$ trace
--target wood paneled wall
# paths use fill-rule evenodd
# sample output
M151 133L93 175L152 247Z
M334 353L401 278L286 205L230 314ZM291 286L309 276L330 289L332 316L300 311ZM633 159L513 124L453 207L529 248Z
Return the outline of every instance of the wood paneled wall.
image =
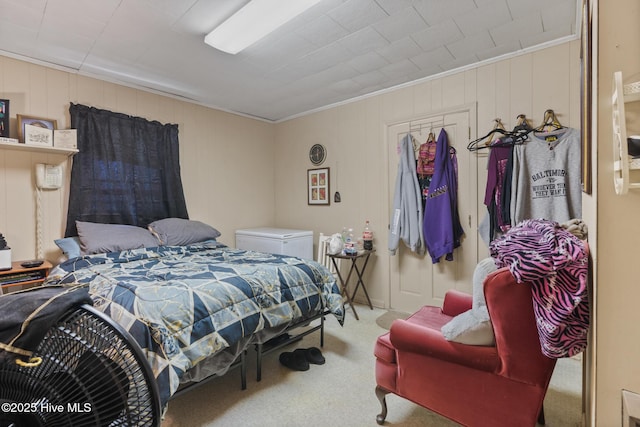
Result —
M422 117L452 109L462 105L477 104L477 127L471 129L472 137L483 135L493 128L494 118L501 118L507 128L514 127L518 114L525 114L535 127L542 122L545 110L553 109L563 125L580 128L580 42L575 40L412 85L280 123L276 127L276 223L296 228L311 228L317 233L336 233L346 226L359 232L367 219L371 221L376 237L377 255L367 271L368 288L371 298L379 305L387 305L389 300L389 256L386 248L390 208L387 192L388 181L385 127L390 124ZM314 142L327 146L327 159L322 166L331 168L331 191L340 190L342 203L331 202L330 206L306 206L306 170L313 167L308 159L308 150ZM478 215L471 221L474 228L487 210L482 203L486 180L486 152L478 155ZM479 254L488 254L487 250L480 239ZM476 229L465 226L466 233L475 233Z
M60 128L69 126L68 105L74 102L180 125L182 175L190 216L209 223L220 229L224 243L234 244L233 231L238 228L264 225L309 229L319 232L337 232L347 225L359 229L367 218L373 223L380 252L369 273L373 298L384 304L387 300L388 261L385 249L389 206L385 190L388 185L386 171L385 125L471 103L477 104L477 126L471 134L488 132L497 116L508 126L512 126L518 114L524 113L537 125L548 107L554 109L564 124L579 128L579 44L576 40L412 85L276 124L262 122L123 86L0 56L0 96L11 100L11 117L19 113L56 119ZM68 164L64 156L0 149L0 232L7 235L16 259L34 258L36 245L34 164L39 162ZM308 159L308 149L315 142L323 143L329 151L324 165L331 168L331 192L340 191L343 202L326 207L308 206L306 202L306 170L312 167ZM52 241L62 235L65 220L68 186L60 190L43 193L45 223L43 239L47 258L54 261L60 256ZM483 191L485 178L482 155L479 159L478 188ZM479 203L479 217L484 207Z
M209 223L222 232L221 241L230 245L235 245L234 231L238 228L273 224L275 216L274 183L274 125L167 97L6 57L0 56L0 98L10 100L11 136L17 137L15 114L21 114L56 119L59 128L68 128L70 123L68 110L70 102L88 105L168 123L177 123L179 127L181 169L190 217ZM0 233L4 234L13 250L14 260L35 258L36 254L36 196L34 170L34 163L63 164L68 174L71 163L65 156L0 149ZM62 237L66 220L68 178L61 190L42 192L42 203L44 216L43 248L46 258L55 261L61 256L52 240Z

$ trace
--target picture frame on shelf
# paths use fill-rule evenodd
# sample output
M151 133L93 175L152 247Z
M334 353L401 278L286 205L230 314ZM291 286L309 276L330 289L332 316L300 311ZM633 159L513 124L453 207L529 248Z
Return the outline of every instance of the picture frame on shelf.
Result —
M53 141L54 147L58 148L73 149L77 149L77 129L58 129L53 131L53 135L54 137Z
M57 121L54 119L50 119L25 115L17 114L18 138L19 142L26 143L25 138L25 126L29 125L40 128L49 130L51 133L51 147L53 144L53 131L57 129ZM39 145L44 145L42 144L36 144Z
M24 141L25 145L30 145L48 147L53 147L53 130L35 125L25 124L24 127Z
M10 120L9 121L10 114L9 109L10 101L7 99L0 99L0 137L9 138L10 136L10 126L9 128Z
M330 205L330 168L318 168L316 169L308 169L308 205Z

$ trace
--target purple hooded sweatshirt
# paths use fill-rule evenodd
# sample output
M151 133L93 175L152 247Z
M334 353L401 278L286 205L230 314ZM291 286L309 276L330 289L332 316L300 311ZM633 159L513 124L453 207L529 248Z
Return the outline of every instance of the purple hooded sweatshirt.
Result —
M455 148L449 147L447 134L443 128L438 137L436 146L435 169L425 204L424 213L423 229L426 246L434 264L439 262L441 257L445 256L448 261L453 260L453 250L460 246L460 240L464 232L459 220L457 204L457 160Z

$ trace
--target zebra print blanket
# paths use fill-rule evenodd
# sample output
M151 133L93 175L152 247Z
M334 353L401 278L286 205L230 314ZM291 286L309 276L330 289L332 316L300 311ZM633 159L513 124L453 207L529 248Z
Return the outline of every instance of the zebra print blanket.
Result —
M533 305L543 354L551 358L570 357L581 352L586 348L589 325L589 308L587 283L588 275L588 252L586 244L555 222L541 219L533 219L523 221L511 229L504 235L491 242L490 251L498 267L508 267L519 283L528 282L532 283Z

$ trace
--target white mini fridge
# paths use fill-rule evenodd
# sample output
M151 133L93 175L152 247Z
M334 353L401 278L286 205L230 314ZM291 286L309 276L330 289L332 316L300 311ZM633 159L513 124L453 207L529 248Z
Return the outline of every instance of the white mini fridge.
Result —
M313 231L302 230L262 227L260 228L253 228L236 230L236 248L241 249L269 253L289 255L307 259L313 259Z

